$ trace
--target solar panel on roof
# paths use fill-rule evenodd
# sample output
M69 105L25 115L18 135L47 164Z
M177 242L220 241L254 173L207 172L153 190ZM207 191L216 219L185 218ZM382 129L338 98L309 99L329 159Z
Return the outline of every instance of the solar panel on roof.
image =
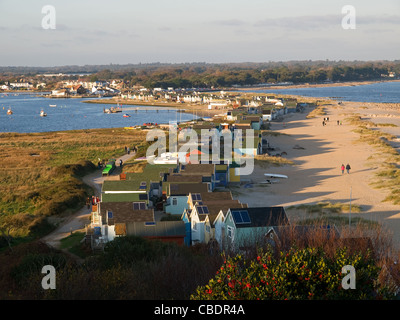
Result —
M207 206L202 205L200 206L195 207L197 208L197 212L200 214L209 214L209 211Z
M139 200L147 200L147 194L139 194Z
M243 221L241 215L239 211L232 211L232 215L235 221L235 223L242 223Z
M146 206L144 202L134 202L133 205L133 210L145 210L146 208Z
M202 200L201 197L202 196L198 193L193 193L192 195L192 199L196 201L201 200Z
M243 210L240 210L236 211L236 210L231 212L236 224L246 224L251 223L251 220L247 211Z
M249 215L247 211L240 211L241 216L243 221L243 223L251 223L251 221Z

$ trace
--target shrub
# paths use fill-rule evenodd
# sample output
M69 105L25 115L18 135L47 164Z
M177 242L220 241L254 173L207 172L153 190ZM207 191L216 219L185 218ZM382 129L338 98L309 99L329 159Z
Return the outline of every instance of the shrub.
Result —
M199 300L230 299L245 299L249 300L262 299L284 300L289 299L299 300L310 299L372 299L391 298L392 296L383 286L379 286L377 281L379 270L371 254L354 253L349 255L346 248L337 250L333 258L328 258L322 249L312 248L297 249L293 247L286 252L282 251L276 259L271 250L264 251L260 250L257 258L246 261L240 254L226 259L214 278L210 280L207 285L198 287L191 299ZM342 274L342 268L346 265L352 265L356 271L356 290L350 289L346 290L342 288L342 279L347 274Z
M52 265L58 270L62 268L66 265L67 261L64 255L60 253L45 253L43 254L27 254L22 260L20 264L13 268L11 275L14 280L20 285L25 285L30 282L31 277L41 275L41 271L44 265Z

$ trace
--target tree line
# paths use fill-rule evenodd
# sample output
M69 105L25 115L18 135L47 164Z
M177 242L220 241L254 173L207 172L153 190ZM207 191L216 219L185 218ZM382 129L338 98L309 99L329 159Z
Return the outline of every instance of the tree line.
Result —
M400 62L325 62L289 62L258 64L254 63L242 64L199 64L150 66L144 69L136 69L112 70L108 69L102 70L90 76L92 80L106 80L112 78L122 79L127 85L142 85L148 88L160 87L165 89L169 87L179 88L188 87L203 88L241 86L264 84L272 84L286 82L291 82L295 84L306 83L318 83L326 81L338 82L349 81L364 81L380 79L391 72L400 73Z
M35 72L42 74L46 72L76 72L69 78L78 78L90 81L118 79L124 81L127 88L137 85L141 85L150 88L160 87L165 88L171 87L178 88L186 88L190 87L201 88L241 86L290 82L295 84L308 83L318 83L326 81L338 82L347 81L364 81L381 79L383 75L387 76L390 72L394 72L398 78L400 71L400 61L327 61L301 61L254 63L233 63L215 64L201 63L167 64L160 63L146 64L141 64L90 66L72 66L48 68L8 67L0 67L0 73L11 75L17 72L31 75ZM91 73L83 77L78 72Z

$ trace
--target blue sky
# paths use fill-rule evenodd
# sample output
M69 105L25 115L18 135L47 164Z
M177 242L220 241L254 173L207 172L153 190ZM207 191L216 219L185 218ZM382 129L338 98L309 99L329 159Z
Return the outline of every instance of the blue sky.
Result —
M66 1L56 0L0 0L0 66L44 66L165 62L171 63L192 62L255 62L301 60L391 60L400 59L400 0L372 0L246 0L204 0L200 1L182 0L117 0L113 1L73 0ZM352 5L356 10L356 30L344 30L341 25L343 16L342 7L346 5ZM44 15L41 8L46 5L53 5L56 11L56 30L43 29L41 25Z

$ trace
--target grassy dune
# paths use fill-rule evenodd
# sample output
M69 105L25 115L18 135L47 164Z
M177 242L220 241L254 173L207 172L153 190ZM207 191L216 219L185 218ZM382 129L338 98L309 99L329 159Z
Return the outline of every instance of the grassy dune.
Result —
M385 200L393 203L394 204L400 204L400 154L390 145L390 141L396 139L397 137L393 135L380 131L378 127L393 126L390 124L376 124L368 120L364 120L358 115L352 115L345 120L350 124L358 126L353 132L359 133L359 142L365 142L376 147L378 152L377 152L368 159L373 162L379 167L375 181L371 183L376 188L382 188L388 190L389 194Z
M2 169L0 173L0 231L15 223L12 233L17 236L23 237L43 234L49 230L46 217L71 211L80 208L91 191L79 178L94 170L99 158L105 160L123 154L125 145L131 147L139 145L145 138L145 132L120 129L95 129L91 130L26 134L6 133L0 134L0 160Z

